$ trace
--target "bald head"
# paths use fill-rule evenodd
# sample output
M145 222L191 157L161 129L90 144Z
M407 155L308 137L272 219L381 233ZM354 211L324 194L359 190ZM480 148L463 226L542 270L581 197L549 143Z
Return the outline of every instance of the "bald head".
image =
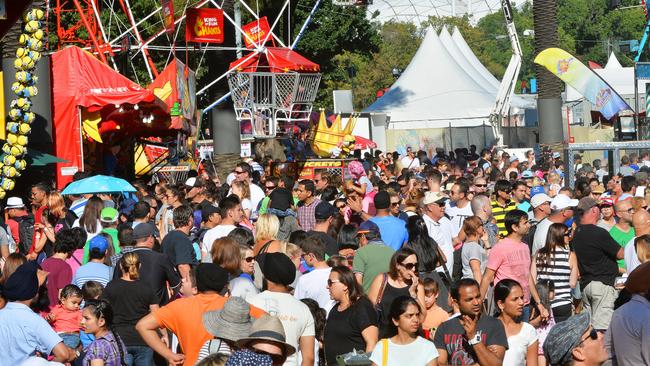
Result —
M633 216L632 224L635 229L635 233L637 236L646 235L650 234L650 219L650 213L645 210L638 210Z

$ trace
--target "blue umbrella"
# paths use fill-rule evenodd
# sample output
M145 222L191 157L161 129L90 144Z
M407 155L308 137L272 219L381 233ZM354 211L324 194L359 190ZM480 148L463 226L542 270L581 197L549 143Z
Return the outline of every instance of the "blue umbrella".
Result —
M135 192L137 191L130 183L123 179L110 176L100 175L97 175L73 182L64 189L62 193L64 195L76 195L96 193L112 193Z

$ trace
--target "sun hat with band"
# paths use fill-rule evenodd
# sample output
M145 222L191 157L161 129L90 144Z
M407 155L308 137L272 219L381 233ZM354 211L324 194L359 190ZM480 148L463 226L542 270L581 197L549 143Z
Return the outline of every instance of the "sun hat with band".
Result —
M253 322L250 333L247 337L241 339L236 343L239 347L243 348L253 342L258 341L271 342L282 348L284 356L289 356L295 353L296 349L291 345L287 343L284 329L280 320L276 316L264 315Z
M206 330L211 334L216 337L234 342L249 335L251 328L252 322L250 314L250 305L241 297L234 296L228 298L221 310L210 311L203 314L202 318L202 322Z

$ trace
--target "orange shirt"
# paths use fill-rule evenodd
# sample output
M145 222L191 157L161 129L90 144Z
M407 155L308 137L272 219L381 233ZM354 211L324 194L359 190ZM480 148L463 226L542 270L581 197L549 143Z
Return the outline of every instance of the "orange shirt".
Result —
M78 333L80 330L80 325L82 318L82 311L80 310L73 311L65 309L61 304L55 305L50 312L55 318L52 324L54 331L58 333Z
M177 335L182 350L185 356L185 360L184 365L191 366L195 365L198 358L199 350L205 342L214 337L206 331L202 323L202 316L205 312L222 309L227 299L227 298L217 294L199 294L192 297L178 299L157 310L153 314L159 326L170 330ZM258 318L266 313L262 310L252 306L251 307L250 313L253 318Z

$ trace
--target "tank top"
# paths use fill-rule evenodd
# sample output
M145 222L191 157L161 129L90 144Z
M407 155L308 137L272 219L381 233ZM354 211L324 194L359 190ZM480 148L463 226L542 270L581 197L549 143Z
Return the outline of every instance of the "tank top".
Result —
M391 322L389 314L391 305L395 299L401 296L410 296L409 291L409 286L408 285L402 288L398 288L391 286L387 280L386 284L380 306L381 306L382 312L381 321L379 329L379 339L386 338L390 331L392 322Z
M555 283L555 296L551 303L551 307L553 308L571 303L571 290L569 282L570 277L569 250L568 248L556 247L553 252L548 264L544 265L539 262L540 254L537 255L537 280L549 280Z

